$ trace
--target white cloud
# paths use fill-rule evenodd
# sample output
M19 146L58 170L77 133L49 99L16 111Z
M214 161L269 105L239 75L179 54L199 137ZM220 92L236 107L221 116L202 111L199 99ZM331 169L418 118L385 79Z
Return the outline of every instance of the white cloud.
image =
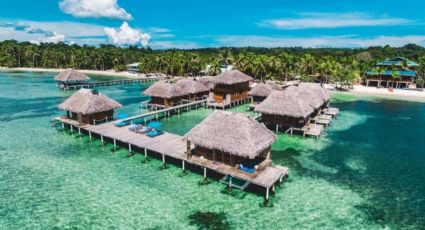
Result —
M14 39L20 41L29 41L34 43L47 42L59 42L63 41L67 42L71 42L69 39L79 44L87 44L96 45L100 43L106 43L107 41L103 26L85 23L67 22L49 22L27 21L0 21L0 40Z
M62 0L59 4L59 6L62 11L75 17L84 18L104 18L126 20L132 20L132 15L118 5L117 0Z
M122 46L125 45L132 45L141 44L146 47L151 37L152 36L148 33L143 33L139 30L131 28L128 24L127 22L123 22L123 23L120 28L116 30L117 29L106 27L105 26L104 30L109 39L109 41L113 43L114 44Z
M292 18L272 19L263 21L258 25L272 27L280 29L292 30L299 29L331 28L346 27L359 27L382 26L386 26L405 25L413 23L411 20L402 18L380 17L374 17L361 13L330 14L318 13L305 13L300 15L296 18Z
M410 43L412 43L425 46L425 35L390 36L362 37L353 36L324 36L307 38L309 37L278 37L256 36L223 36L216 39L217 43L216 46L227 46L246 47L250 46L259 47L314 47L312 48L321 47L334 47L338 48L345 47L354 48L358 47L381 46L389 45L395 47L400 47Z
M55 43L64 42L65 40L65 35L61 34L59 34L56 32L54 32L51 36L45 37L47 38L42 39L42 42L47 43Z

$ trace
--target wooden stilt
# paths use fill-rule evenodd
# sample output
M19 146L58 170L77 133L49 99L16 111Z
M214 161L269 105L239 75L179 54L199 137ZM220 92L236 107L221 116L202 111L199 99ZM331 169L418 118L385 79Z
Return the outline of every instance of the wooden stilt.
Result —
M129 145L129 152L133 151L132 150L132 148L130 147L132 147L130 143Z
M89 137L91 141L92 139L92 135L90 131L89 132Z
M81 134L81 129L82 128L78 127L78 132L80 136Z
M62 128L65 129L65 125L62 121Z
M101 136L101 141L102 145L104 143L104 139L102 134Z

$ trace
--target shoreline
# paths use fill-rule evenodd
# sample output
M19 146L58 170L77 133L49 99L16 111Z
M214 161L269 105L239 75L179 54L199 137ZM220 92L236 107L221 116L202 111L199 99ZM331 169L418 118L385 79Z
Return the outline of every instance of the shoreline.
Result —
M78 69L76 70L80 72L86 74L102 76L121 77L133 79L137 79L146 77L146 75L145 74L141 74L131 73L127 71L119 72L117 72L113 70L90 70ZM22 67L10 68L4 67L0 67L0 71L15 72L13 71L22 72L43 72L54 73L58 73L66 69L52 68L40 68Z
M335 93L344 93L362 96L371 96L390 99L403 100L409 100L420 101L425 102L425 91L394 89L392 93L387 88L383 88L369 87L361 85L354 85L354 89L347 91L329 91ZM119 72L112 70L76 70L85 74L101 76L117 77L121 77L131 79L138 79L147 77L146 74L131 73L127 71ZM15 71L20 72L43 72L58 73L66 69L50 68L40 68L22 67L10 68L4 67L0 67L0 71L4 71L11 72ZM327 85L330 86L332 89L332 85Z

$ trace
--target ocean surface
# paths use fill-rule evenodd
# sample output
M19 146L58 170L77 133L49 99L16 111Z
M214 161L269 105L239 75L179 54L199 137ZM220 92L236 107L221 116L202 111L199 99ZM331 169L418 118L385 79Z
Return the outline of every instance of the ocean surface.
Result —
M55 107L73 93L60 90L55 86L52 73L0 72L0 229L198 229L204 227L208 229L425 229L425 104L421 102L384 99L373 97L356 96L343 93L334 94L332 105L341 109L341 114L325 132L321 139L292 137L280 133L272 149L274 163L289 167L290 175L271 198L272 207L262 207L263 193L234 191L230 195L224 185L215 180L206 185L200 185L203 176L193 171L182 177L180 165L172 165L161 171L161 160L153 159L144 165L142 154L127 158L127 150L112 151L112 144L102 146L98 140L91 142L87 136L80 136L52 127L50 121L54 117L63 113ZM136 85L98 87L99 91L115 99L125 106L120 112L135 114L141 113L140 102L150 99L140 93L150 85ZM213 111L208 109L200 109L162 120L165 130L182 135ZM246 105L232 109L237 112L246 112ZM102 79L92 76L93 81Z

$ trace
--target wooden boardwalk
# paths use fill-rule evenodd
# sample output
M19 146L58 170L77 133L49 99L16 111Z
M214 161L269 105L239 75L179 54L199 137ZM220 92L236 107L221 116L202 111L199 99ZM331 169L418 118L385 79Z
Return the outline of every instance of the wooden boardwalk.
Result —
M91 88L101 86L119 85L124 84L130 84L148 82L156 81L166 79L163 77L143 77L145 78L135 79L124 79L105 81L89 82L84 84L76 85L64 85L61 89L68 90L75 90L83 88Z
M172 112L176 112L178 113L186 111L188 111L194 108L196 109L200 107L202 107L206 105L206 100L200 100L196 101L171 107L166 108L149 112L134 116L121 120L122 121L130 121L130 123L134 123L132 122L139 119L144 119L146 124L146 118L151 116L155 116L158 120L158 114L162 114L165 116L170 116Z
M165 165L166 158L171 158L175 160L181 161L183 169L185 171L186 164L190 164L202 167L204 171L204 176L206 179L208 170L214 171L223 175L243 180L247 182L261 187L266 188L266 193L265 200L268 200L270 188L274 191L274 187L277 182L282 182L282 179L288 175L288 168L283 167L270 163L263 170L250 174L244 172L228 165L210 161L196 156L188 157L186 153L187 149L187 144L183 137L181 136L166 132L162 135L152 138L145 135L132 132L128 127L115 127L114 124L122 120L96 125L88 125L78 126L78 122L62 117L56 117L55 120L61 122L63 127L68 126L72 130L80 133L85 132L92 138L95 136L100 138L102 142L108 141L117 146L118 144L128 146L129 152L136 148L144 150L145 158L150 151L162 155L162 160Z

